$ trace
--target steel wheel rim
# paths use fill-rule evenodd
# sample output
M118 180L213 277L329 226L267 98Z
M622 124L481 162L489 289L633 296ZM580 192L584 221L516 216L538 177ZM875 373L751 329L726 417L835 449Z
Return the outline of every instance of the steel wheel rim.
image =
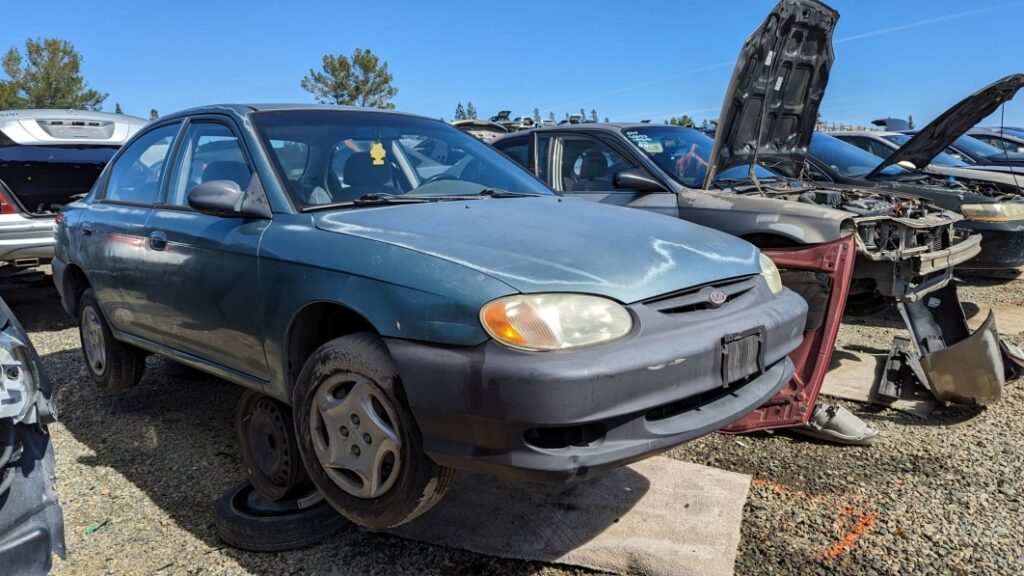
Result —
M105 340L101 323L98 315L92 306L87 306L83 312L81 324L82 343L90 370L96 375L102 375L106 366L106 359Z
M356 374L347 373L332 376L320 384L315 393L310 408L310 429L313 447L324 472L341 489L352 496L368 499L380 497L389 491L397 481L402 463L402 441L396 412L381 390L367 378Z
M294 459L287 421L278 404L268 397L260 396L253 402L247 402L246 412L243 416L240 440L248 465L255 469L248 470L250 480L259 493L269 499L281 498L294 486Z

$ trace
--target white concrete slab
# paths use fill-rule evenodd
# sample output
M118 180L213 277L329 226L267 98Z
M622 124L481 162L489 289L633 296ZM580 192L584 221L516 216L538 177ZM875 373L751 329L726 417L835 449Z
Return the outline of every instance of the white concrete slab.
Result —
M448 495L435 508L413 522L390 532L400 537L494 556L559 563L610 572L665 576L693 575L716 576L733 574L743 510L751 477L659 456L613 471L592 480L573 485L542 485L511 482L480 475L460 474Z
M857 353L837 349L833 356L832 367L827 374L820 394L865 403L879 404L923 418L927 417L938 405L938 401L929 393L923 390L914 390L904 391L904 397L892 402L880 399L877 393L877 385L886 361L886 355Z

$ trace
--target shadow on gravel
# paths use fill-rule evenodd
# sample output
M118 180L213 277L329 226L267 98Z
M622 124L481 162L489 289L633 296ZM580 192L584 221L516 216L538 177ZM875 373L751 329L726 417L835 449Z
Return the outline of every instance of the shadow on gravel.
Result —
M148 358L145 376L137 387L118 393L103 393L88 378L78 347L41 356L52 381L61 424L67 431L96 454L80 456L78 461L85 466L114 469L146 494L172 521L211 548L232 559L249 573L274 575L297 572L321 574L406 573L427 574L464 574L495 573L527 575L550 569L547 564L502 559L419 543L351 528L331 541L307 549L273 554L251 553L227 547L216 535L213 513L216 499L244 478L233 429L234 408L243 388L155 356ZM0 281L0 292L34 339L39 332L58 332L74 325L61 308L49 275L43 280ZM146 566L138 566L141 573L170 573L186 569L172 549L160 549L161 518L124 518L111 521L138 523L138 541L109 541L112 550L144 544L152 550ZM556 514L557 510L540 511Z

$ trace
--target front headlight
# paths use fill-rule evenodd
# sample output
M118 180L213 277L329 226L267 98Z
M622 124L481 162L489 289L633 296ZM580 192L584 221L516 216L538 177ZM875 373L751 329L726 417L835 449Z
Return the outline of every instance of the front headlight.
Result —
M1020 220L1024 220L1024 203L989 203L987 204L965 204L961 206L961 212L968 219L973 221L992 222L1003 222Z
M780 273L773 261L762 253L760 257L761 274L765 279L772 293L778 295L783 290L783 285Z
M552 293L517 295L500 298L490 302L481 309L480 320L488 334L496 340L512 348L534 351L562 350L592 345L610 341L626 335L632 329L632 319L629 313L622 305L607 299L590 295Z

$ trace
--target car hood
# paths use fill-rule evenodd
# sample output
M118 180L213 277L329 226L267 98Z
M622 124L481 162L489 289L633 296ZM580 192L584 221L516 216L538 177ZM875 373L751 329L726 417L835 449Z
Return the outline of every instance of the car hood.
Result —
M449 201L350 209L314 215L316 227L325 230L386 243L459 264L500 280L519 292L571 292L597 294L628 303L724 279L755 274L760 271L757 249L743 240L678 219L570 198L538 197L459 201Z
M1024 74L1014 74L1005 77L985 87L957 103L919 131L907 142L879 164L866 178L875 178L886 167L906 160L919 168L927 166L936 156L983 119L991 114L1002 104L1011 99L1024 84Z
M838 12L815 0L781 0L757 30L746 40L736 64L720 114L710 166L705 179L705 188L710 188L716 176L730 167L758 163L770 165L776 171L795 178L802 170L833 60L832 33L839 16Z

